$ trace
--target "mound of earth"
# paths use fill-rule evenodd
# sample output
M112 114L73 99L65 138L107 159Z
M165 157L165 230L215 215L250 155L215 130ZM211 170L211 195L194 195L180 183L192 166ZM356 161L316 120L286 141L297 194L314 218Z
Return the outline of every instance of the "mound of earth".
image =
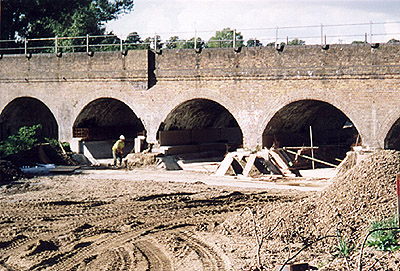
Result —
M0 185L7 184L13 181L24 177L24 175L18 167L14 165L9 161L5 160L0 160Z
M400 152L394 151L380 151L371 155L352 168L334 178L331 185L320 193L310 197L304 198L299 202L278 202L259 207L258 210L254 210L256 221L264 231L265 239L262 252L264 264L271 268L280 260L274 255L292 255L306 245L316 241L320 238L326 236L335 236L339 235L346 239L349 247L355 246L348 258L350 267L355 268L357 264L360 248L365 235L369 232L371 222L395 216L397 203L396 190L396 174L400 172ZM300 254L295 260L309 262L319 265L323 262L325 267L319 270L346 270L343 258L334 257L337 244L337 238L331 237L318 242L309 250ZM221 232L234 232L244 236L254 236L254 226L250 211L224 221L220 228ZM373 262L374 257L382 256L371 248L365 261Z

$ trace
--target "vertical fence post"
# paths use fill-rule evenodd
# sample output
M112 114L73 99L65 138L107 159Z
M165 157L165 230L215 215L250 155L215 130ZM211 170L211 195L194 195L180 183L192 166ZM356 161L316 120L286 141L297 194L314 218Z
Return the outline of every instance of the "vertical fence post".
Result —
M194 49L197 49L197 30L195 29L194 44Z
M234 29L233 32L233 48L236 48L236 29Z
M275 44L275 48L278 44L278 30L279 32L278 28L279 29L277 25L276 27L276 31Z
M24 44L24 50L26 56L28 51L27 47L28 41L25 37Z
M122 54L123 51L123 42L122 37L121 35L120 42L120 50Z
M86 52L89 53L89 34L87 34L86 37Z
M325 45L323 43L323 35L324 37L323 32L323 25L321 22L321 46Z
M154 41L154 50L157 50L157 35L155 32Z
M370 22L370 42L372 45L372 35L373 37L372 30L372 19Z
M58 38L59 37L55 36L55 54L59 53L58 52Z

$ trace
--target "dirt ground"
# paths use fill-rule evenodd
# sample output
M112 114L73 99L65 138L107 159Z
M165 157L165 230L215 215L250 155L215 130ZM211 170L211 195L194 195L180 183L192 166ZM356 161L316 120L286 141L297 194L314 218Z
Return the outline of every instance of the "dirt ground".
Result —
M369 195L367 190L377 191L370 183L361 184L358 177L366 180L364 175L351 172L338 181L307 178L266 181L212 176L209 172L193 171L166 171L157 167L131 170L82 170L80 174L47 176L21 180L0 187L0 270L192 270L257 270L257 246L254 233L254 226L266 237L260 252L260 260L267 270L273 270L306 244L315 241L315 236L321 232L328 233L341 213L343 217L349 217L344 223L352 223L353 236L359 228L365 230L364 224L354 222L362 219L372 212L366 210L360 214L353 210L362 208L352 195L354 189L361 189L371 204L375 201ZM314 249L306 250L294 262L307 262L321 270L356 270L354 265L349 269L345 259L332 255L332 243L323 243ZM379 168L393 168L392 175L399 170L398 154L392 159L392 153ZM392 210L393 201L375 193L381 205L389 202ZM376 253L367 248L366 255L369 267ZM352 183L346 180L357 180L356 188L349 188ZM380 268L367 270L392 270L381 264ZM397 254L389 261L399 264ZM356 262L357 251L349 260ZM382 261L387 254L378 255ZM391 158L394 162L392 167L388 162ZM374 182L385 188L383 183ZM372 179L371 171L366 171ZM343 182L347 188L340 187Z
M239 270L248 269L255 264L255 245L252 237L235 236L221 232L218 226L228 218L239 214L247 207L252 208L269 202L280 201L296 201L314 192L282 189L255 188L251 189L233 186L234 178L224 178L220 185L206 185L207 181L217 182L218 178L207 173L190 171L170 172L160 169L140 169L135 171L115 170L89 170L76 175L64 175L40 177L23 180L0 188L0 270Z

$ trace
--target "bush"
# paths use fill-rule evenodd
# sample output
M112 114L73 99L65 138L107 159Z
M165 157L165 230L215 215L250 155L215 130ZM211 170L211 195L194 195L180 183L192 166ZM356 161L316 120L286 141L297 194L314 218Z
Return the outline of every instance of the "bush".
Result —
M384 251L388 251L392 252L399 249L400 247L397 240L398 234L400 231L396 228L398 228L398 223L396 218L391 218L381 221L374 221L371 226L371 230L374 230L384 228L394 228L389 230L379 230L372 233L368 239L366 244L371 247L375 247L376 250Z
M37 129L42 129L42 124L38 124L29 127L25 126L21 127L16 135L12 135L8 137L8 139L4 141L0 141L0 149L1 155L5 156L28 150L32 148L38 140L36 136Z

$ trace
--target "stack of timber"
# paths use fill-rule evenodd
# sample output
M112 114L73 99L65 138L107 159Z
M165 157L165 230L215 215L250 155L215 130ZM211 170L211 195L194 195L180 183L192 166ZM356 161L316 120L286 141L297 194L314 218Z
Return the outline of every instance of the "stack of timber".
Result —
M260 173L267 174L285 176L301 176L298 170L292 167L293 163L290 157L281 149L264 149L255 153L252 153L248 151L241 151L231 152L227 154L215 173L216 176L224 176L231 167L236 175L240 175L247 177L253 167L257 168L260 172Z

